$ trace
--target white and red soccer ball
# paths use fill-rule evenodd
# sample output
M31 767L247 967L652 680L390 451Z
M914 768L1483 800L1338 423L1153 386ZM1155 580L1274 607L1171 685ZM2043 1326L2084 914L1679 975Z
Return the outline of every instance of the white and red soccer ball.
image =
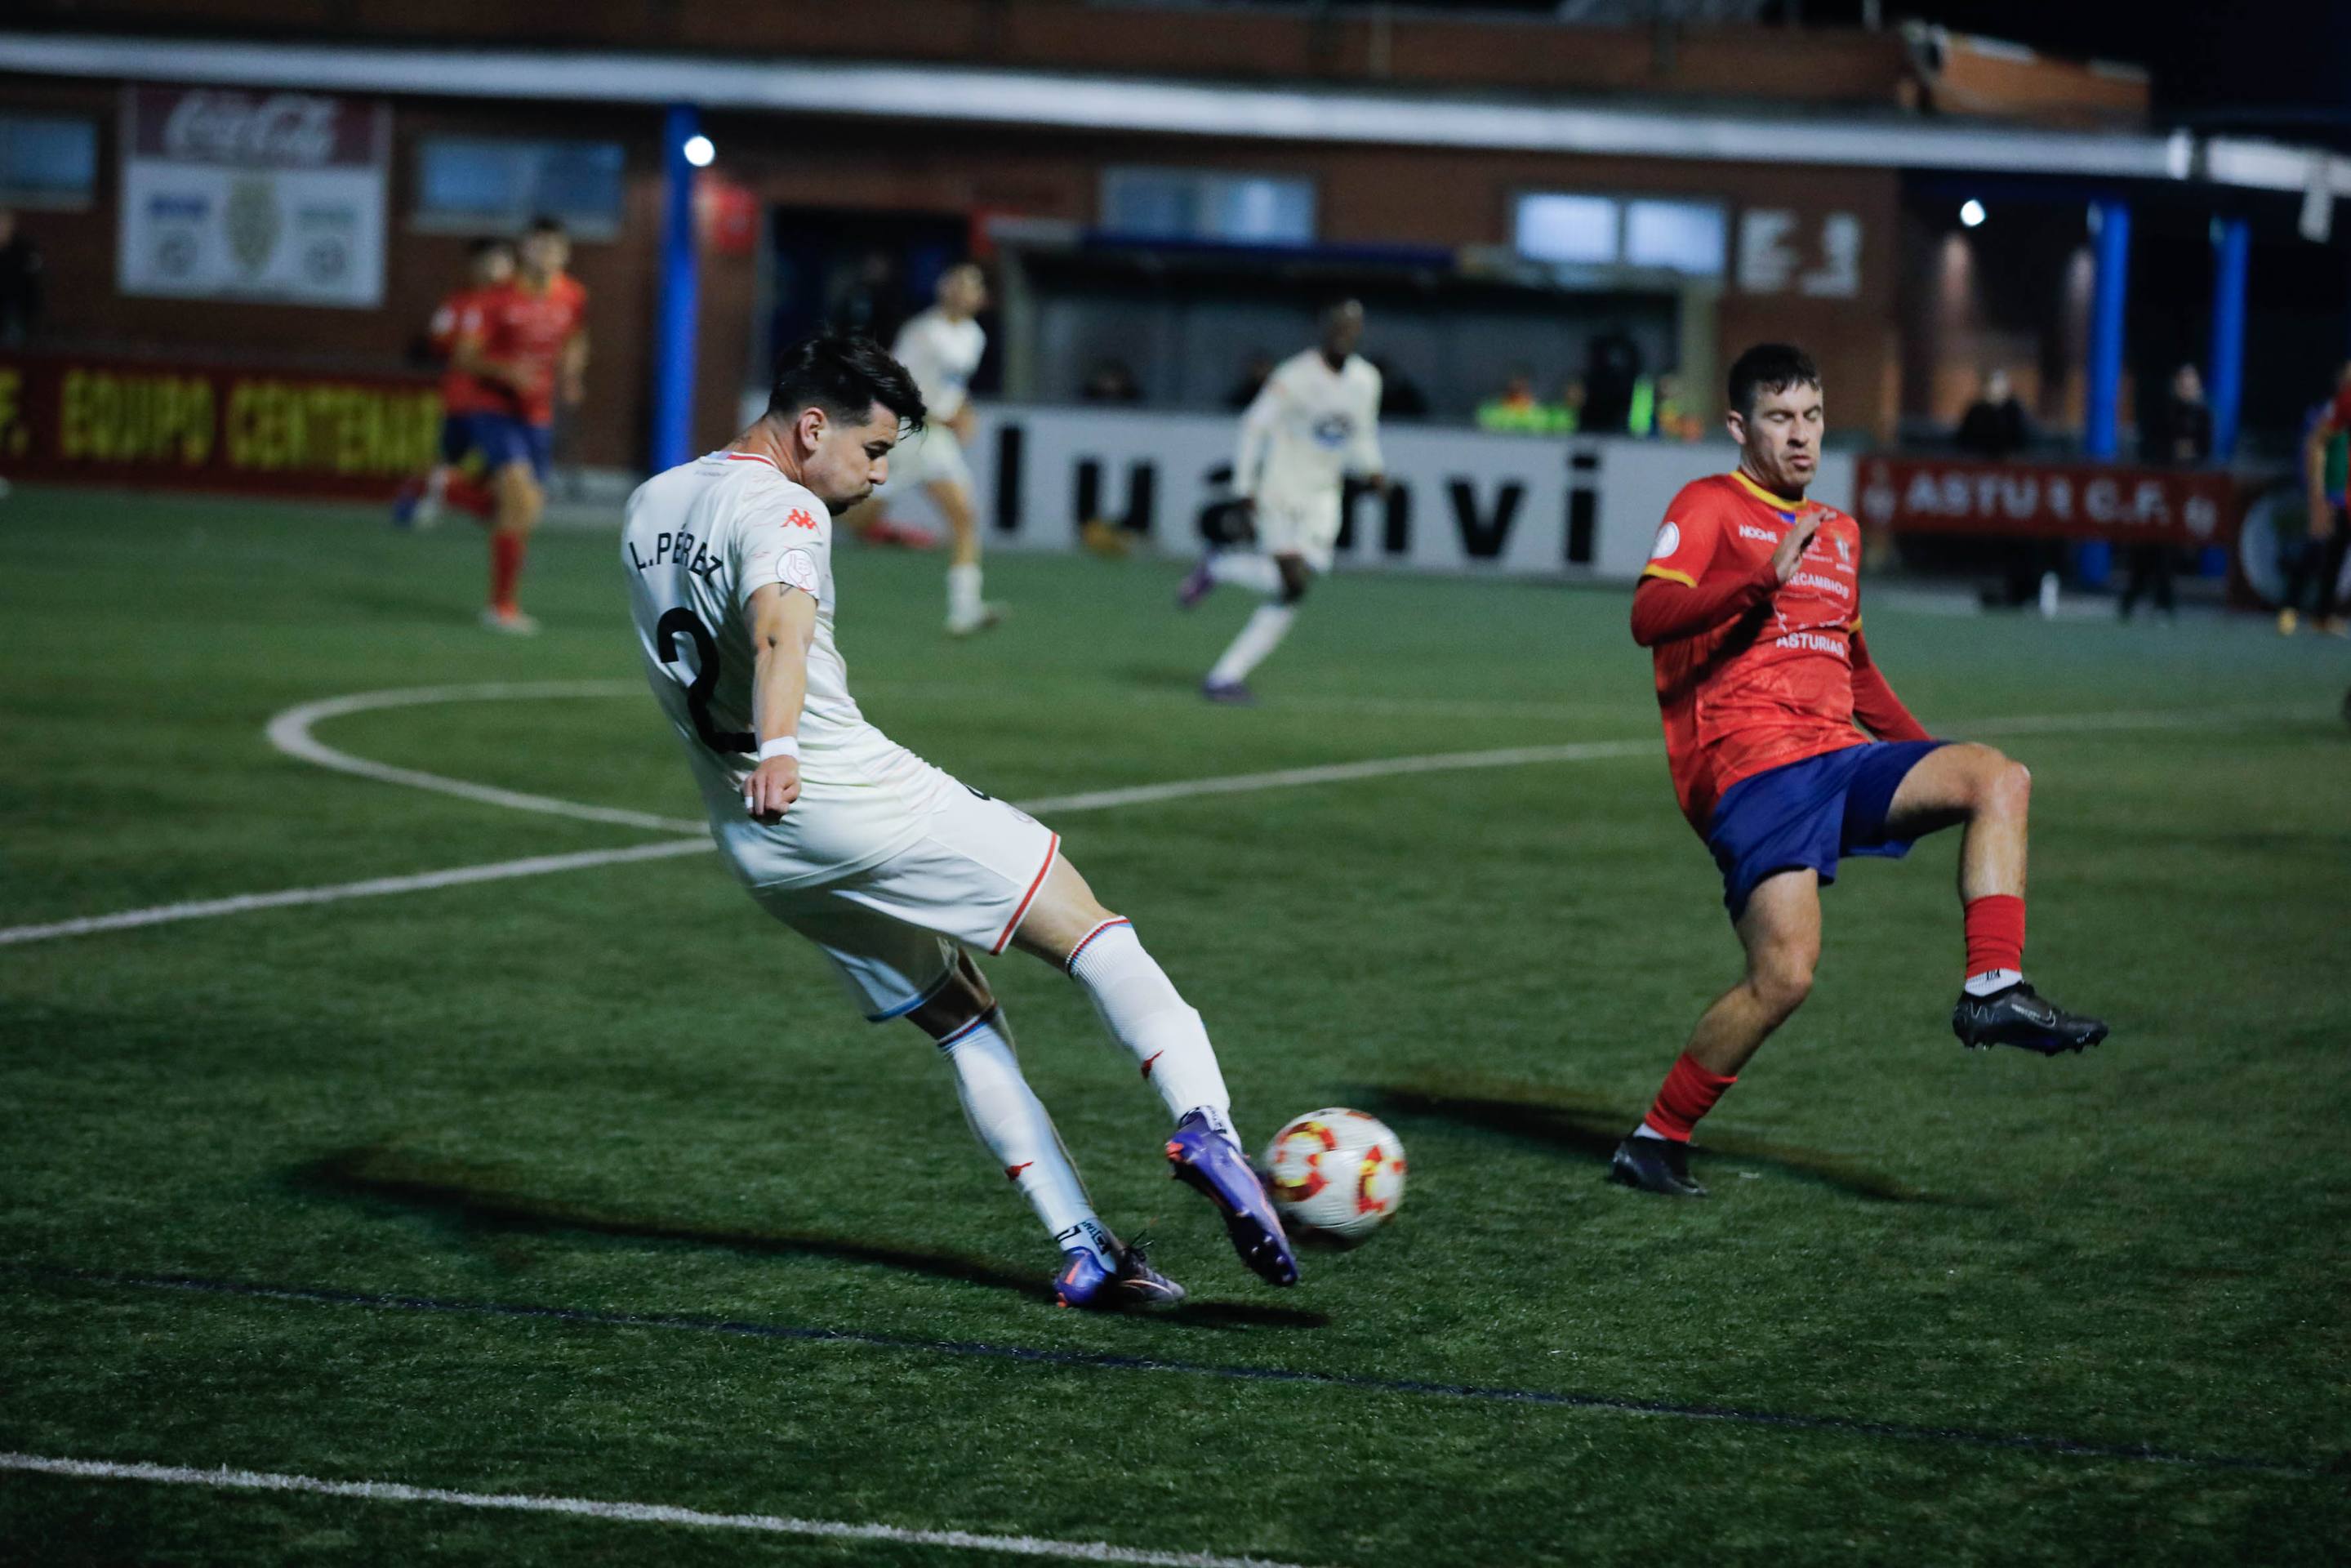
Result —
M1307 1239L1322 1239L1350 1245L1363 1240L1395 1212L1404 1194L1406 1163L1402 1146L1393 1131L1371 1115L1347 1108L1326 1108L1292 1119L1275 1134L1263 1157L1270 1197L1287 1228Z

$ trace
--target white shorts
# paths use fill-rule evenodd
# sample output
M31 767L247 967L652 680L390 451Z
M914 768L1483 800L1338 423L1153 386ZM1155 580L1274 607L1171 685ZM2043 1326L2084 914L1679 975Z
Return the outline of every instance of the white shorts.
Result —
M1257 499L1254 523L1259 550L1269 555L1295 555L1318 572L1329 572L1341 528L1341 499L1336 486L1303 496L1274 494L1261 495Z
M953 432L943 425L928 426L900 444L889 455L889 479L878 493L886 496L902 495L933 483L954 483L970 491L975 484L961 444Z
M895 856L832 882L795 887L753 886L749 891L764 909L819 946L869 1020L885 1021L911 1012L947 983L960 946L998 954L1006 947L1040 887L1058 851L1058 836L1023 811L960 786L925 819L923 835Z

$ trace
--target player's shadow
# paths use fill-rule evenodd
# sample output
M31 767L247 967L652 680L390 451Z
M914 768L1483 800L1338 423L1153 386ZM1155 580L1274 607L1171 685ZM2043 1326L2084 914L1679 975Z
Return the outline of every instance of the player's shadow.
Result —
M300 1167L294 1174L294 1186L304 1192L379 1204L430 1218L469 1237L497 1234L569 1235L719 1249L754 1255L810 1257L890 1268L934 1279L991 1289L1050 1304L1055 1293L1032 1274L1015 1272L981 1259L802 1231L728 1228L615 1213L513 1191L500 1181L498 1173L379 1146L343 1150ZM1188 1301L1177 1308L1132 1321L1204 1328L1318 1328L1329 1322L1322 1313L1248 1303Z
M1602 1098L1572 1091L1483 1085L1446 1090L1391 1084L1364 1092L1377 1113L1393 1120L1432 1119L1526 1141L1592 1161L1597 1180L1637 1113ZM1694 1174L1704 1179L1708 1164L1740 1163L1769 1167L1802 1181L1881 1202L1935 1203L1949 1201L1867 1169L1834 1154L1731 1134L1710 1134L1695 1148Z

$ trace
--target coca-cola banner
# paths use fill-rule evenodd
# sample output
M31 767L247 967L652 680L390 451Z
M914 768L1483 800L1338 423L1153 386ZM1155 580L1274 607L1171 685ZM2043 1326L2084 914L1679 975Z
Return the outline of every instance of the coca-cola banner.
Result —
M381 102L308 93L133 85L124 89L119 277L124 294L354 308L378 307L383 295L390 114Z
M1855 490L1858 515L1865 523L1904 531L2072 538L2198 545L2222 541L2233 529L2237 508L2236 484L2227 472L1872 455L1861 459Z

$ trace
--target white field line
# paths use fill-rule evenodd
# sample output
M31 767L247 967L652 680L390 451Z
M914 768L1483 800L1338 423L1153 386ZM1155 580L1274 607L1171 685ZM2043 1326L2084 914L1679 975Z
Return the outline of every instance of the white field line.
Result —
M328 747L311 735L311 727L328 717L376 709L445 702L634 695L636 682L585 682L505 683L363 693L298 706L274 717L266 727L269 739L281 752L335 770L512 809L695 836L622 849L538 857L351 883L176 904L46 924L0 927L0 946L285 907L392 894L677 856L712 848L705 823L566 801L373 762ZM1655 756L1662 745L1651 740L1614 740L1384 758L1118 788L1015 802L1025 811L1060 815L1184 799L1426 773ZM2182 712L2156 710L2015 716L1967 724L1970 735L2199 728L2301 714L2301 708L2251 706Z
M315 725L326 719L376 709L460 702L578 697L609 697L643 692L643 683L611 681L504 683L392 690L357 694L300 705L273 716L266 727L267 739L281 753L337 771L515 810L664 832L702 832L705 822L585 804L510 790L358 758L320 742L311 734Z
M762 1514L726 1514L667 1505L564 1497L471 1492L382 1481L338 1481L288 1473L68 1459L0 1451L0 1469L96 1480L124 1480L226 1490L306 1494L381 1502L428 1503L502 1511L578 1516L633 1523L673 1525L819 1539L884 1542L1096 1563L1141 1565L1144 1568L1300 1568L1293 1564L1260 1558L1121 1547L1104 1542L918 1529Z
M711 850L714 842L705 836L684 840L667 840L620 849L536 857L344 883L175 904L45 924L0 928L0 946L275 909L415 892L670 857Z

